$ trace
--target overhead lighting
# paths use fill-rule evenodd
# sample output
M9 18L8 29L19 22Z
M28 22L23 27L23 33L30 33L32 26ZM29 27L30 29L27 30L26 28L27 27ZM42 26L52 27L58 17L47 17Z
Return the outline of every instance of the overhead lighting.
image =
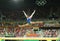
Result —
M12 0L15 1L19 1L17 0Z
M17 2L21 1L20 2L25 0L13 0L13 1Z

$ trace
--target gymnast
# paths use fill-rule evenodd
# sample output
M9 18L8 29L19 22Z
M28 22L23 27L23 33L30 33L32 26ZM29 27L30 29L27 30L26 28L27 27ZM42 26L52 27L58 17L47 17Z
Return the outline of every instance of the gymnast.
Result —
M31 24L31 20L34 14L35 14L35 9L32 14L30 15L32 16L28 16L25 12L24 10L23 12L26 17L28 25L29 24Z

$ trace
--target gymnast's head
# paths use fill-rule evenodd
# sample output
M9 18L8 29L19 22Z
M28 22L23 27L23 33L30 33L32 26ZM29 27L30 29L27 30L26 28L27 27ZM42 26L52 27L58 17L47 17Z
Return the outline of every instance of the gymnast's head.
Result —
M31 17L29 16L31 15L27 15L27 18Z

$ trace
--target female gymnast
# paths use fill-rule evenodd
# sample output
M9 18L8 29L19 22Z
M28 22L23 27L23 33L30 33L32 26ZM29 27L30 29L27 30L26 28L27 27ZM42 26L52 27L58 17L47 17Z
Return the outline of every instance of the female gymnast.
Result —
M32 16L28 16L25 12L24 10L23 12L27 19L27 23L30 24L31 22L31 20L35 12L35 9L34 12L30 15Z

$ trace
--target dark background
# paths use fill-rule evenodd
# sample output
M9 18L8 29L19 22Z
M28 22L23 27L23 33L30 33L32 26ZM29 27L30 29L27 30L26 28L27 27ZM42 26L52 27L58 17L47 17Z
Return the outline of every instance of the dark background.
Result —
M34 19L45 19L49 18L50 15L54 13L56 13L54 14L60 18L60 0L47 0L47 3L43 6L39 6L35 4L35 1L37 0L24 0L24 2L20 2L20 1L17 3L14 2L10 0L0 0L0 16L3 15L6 17L3 19L11 19L16 20L25 19L25 17L22 11L24 10L29 16L33 11L34 10L36 10L36 12L33 18Z

